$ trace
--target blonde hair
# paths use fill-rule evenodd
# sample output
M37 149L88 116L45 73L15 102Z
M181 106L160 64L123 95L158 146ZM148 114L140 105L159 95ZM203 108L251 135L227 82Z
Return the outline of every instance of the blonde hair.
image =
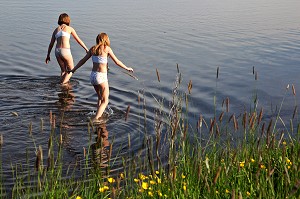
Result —
M60 15L58 19L58 24L60 25L65 24L69 26L69 25L71 21L69 16L67 15L69 14L64 13L60 14Z
M94 45L91 49L92 54L97 55L101 55L103 50L103 47L109 46L110 48L110 41L108 35L105 33L101 33L97 35L96 40L96 45Z

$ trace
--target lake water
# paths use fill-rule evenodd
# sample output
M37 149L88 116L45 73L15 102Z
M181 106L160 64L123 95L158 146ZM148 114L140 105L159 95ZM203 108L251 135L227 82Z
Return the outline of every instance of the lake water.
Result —
M71 25L89 48L94 44L97 33L106 32L110 37L111 45L115 53L125 64L134 68L138 81L123 73L120 68L109 62L110 106L114 113L106 124L108 135L107 141L114 144L117 153L122 156L139 151L146 136L154 136L154 122L155 110L159 107L155 99L164 99L166 106L171 100L178 67L182 76L181 89L186 92L188 83L192 81L192 90L189 99L189 117L192 128L201 114L208 120L214 115L215 103L217 112L222 112L222 102L227 96L230 100L230 113L238 114L249 110L253 102L253 95L258 94L258 107L264 107L266 118L271 118L284 98L284 103L281 113L284 119L291 118L295 105L299 100L299 95L293 96L291 89L286 93L286 85L294 86L297 90L300 86L299 76L300 72L300 0L294 0L180 0L148 1L144 0L102 1L45 1L1 0L0 5L0 48L0 119L1 123L0 132L3 136L4 141L1 152L5 183L9 185L13 183L11 176L11 165L20 162L25 163L26 151L29 155L29 164L34 165L36 148L41 145L46 155L50 129L49 116L50 110L58 119L65 116L61 131L64 139L63 150L68 164L83 155L83 148L87 148L95 138L94 134L90 140L86 124L87 118L96 110L95 105L97 97L89 81L89 75L91 68L91 59L75 73L68 88L61 87L58 83L59 68L52 50L50 65L44 63L52 31L57 27L57 20L60 13L65 12L71 16ZM71 38L71 48L75 64L84 56L85 51ZM144 125L144 111L143 100L145 100L148 125ZM128 105L130 110L127 122L124 118ZM116 159L116 170L121 167L121 160ZM129 134L131 141L131 149L127 147ZM156 68L160 75L160 83L157 79ZM253 73L253 67L258 76L257 81ZM217 67L220 75L216 80ZM42 121L44 126L41 131Z

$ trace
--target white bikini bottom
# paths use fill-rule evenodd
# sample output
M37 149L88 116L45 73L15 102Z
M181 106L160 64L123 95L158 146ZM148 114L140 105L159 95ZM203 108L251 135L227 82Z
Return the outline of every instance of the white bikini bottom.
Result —
M100 84L108 81L107 74L107 73L100 72L94 71L92 71L90 75L90 81L92 85L98 85Z

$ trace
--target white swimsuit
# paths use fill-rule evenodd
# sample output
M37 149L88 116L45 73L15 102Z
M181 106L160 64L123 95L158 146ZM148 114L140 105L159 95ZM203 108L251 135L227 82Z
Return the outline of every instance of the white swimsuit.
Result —
M92 71L90 75L90 81L92 85L98 85L100 84L108 81L107 74L107 73L100 72L94 71Z
M71 55L71 51L70 48L56 48L55 51L55 55L58 57L62 56L62 57L66 56ZM56 39L60 37L68 37L70 40L70 33L63 31L63 29L67 26L65 26L61 28L61 30L56 33L55 37Z

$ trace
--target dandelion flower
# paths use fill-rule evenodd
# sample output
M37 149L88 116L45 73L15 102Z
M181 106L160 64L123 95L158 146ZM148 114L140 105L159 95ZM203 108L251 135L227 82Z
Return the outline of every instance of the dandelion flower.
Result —
M287 144L286 141L283 141L282 144L285 145Z
M250 192L247 191L246 193L248 197L249 196L251 195Z
M229 193L231 192L227 189L226 188L225 193L229 194L227 193Z
M153 180L150 180L150 184L154 185L155 184L157 183Z
M158 176L159 172L159 171L155 171L155 172Z
M185 192L187 188L186 185L183 185L183 189Z
M79 196L77 196L76 199L83 199Z
M121 179L124 179L125 177L123 173L121 173L120 176Z
M183 174L181 175L182 179L186 178L187 177Z
M216 190L216 194L219 194L219 192L220 191Z
M115 182L115 179L111 177L109 179L108 177L108 182L111 183Z
M134 182L138 183L139 181L140 180L135 178L134 181Z
M147 190L149 186L147 182L142 182L142 188L146 190L146 188Z
M141 180L145 180L147 177L145 175L141 174L139 175L141 176L139 176Z
M161 179L159 178L157 178L157 183L160 184L161 183Z
M254 163L256 161L252 158L251 157L251 162Z
M261 169L265 169L266 168L265 165L261 164L260 167Z
M244 167L245 163L245 161L243 161L239 163L239 165L242 169Z
M163 195L159 189L157 192L158 196L162 197Z
M149 196L153 196L153 194L150 190L148 193Z
M104 191L109 190L109 187L107 186L102 186L104 187L100 187L99 190L101 193L106 192Z

